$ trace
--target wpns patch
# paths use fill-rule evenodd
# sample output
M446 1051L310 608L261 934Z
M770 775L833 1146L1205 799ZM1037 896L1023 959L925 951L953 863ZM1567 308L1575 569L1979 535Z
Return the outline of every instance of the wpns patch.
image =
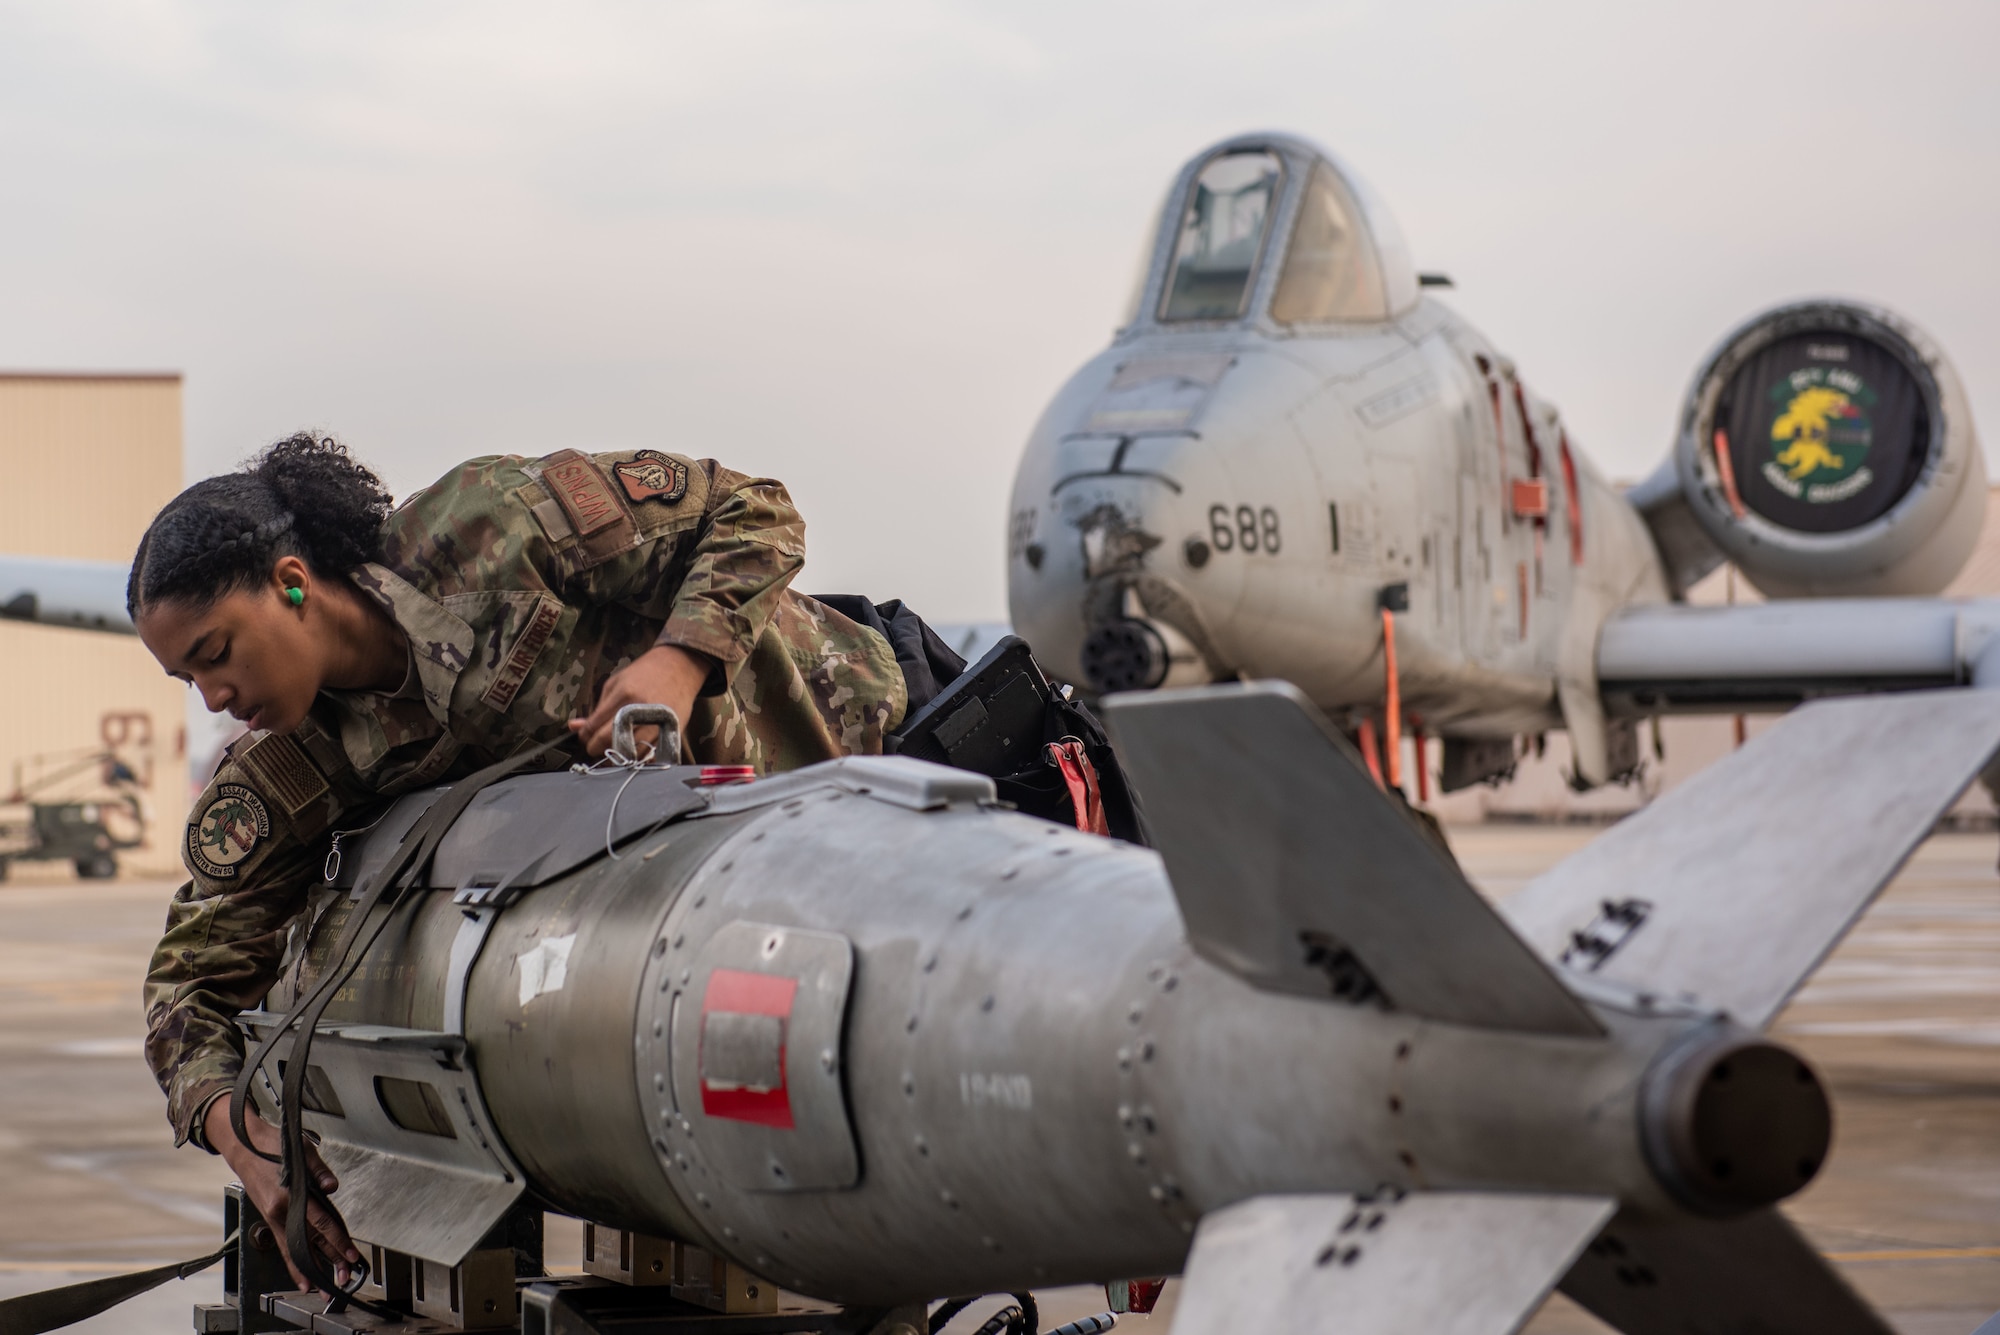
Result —
M686 465L673 460L657 451L642 450L637 452L632 460L614 465L613 470L628 497L634 502L657 499L669 503L677 502L684 496L689 482Z
M226 783L219 785L217 795L188 827L187 853L194 868L212 879L231 879L238 874L239 864L249 857L260 841L269 836L271 827L267 808L261 796L242 784Z

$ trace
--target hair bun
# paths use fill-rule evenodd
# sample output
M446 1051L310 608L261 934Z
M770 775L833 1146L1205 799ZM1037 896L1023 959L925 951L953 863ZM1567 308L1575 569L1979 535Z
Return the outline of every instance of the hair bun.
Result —
M320 576L337 578L379 555L383 526L394 500L378 478L331 438L304 431L279 441L260 453L241 472L205 479L187 488L155 517L140 545L128 584L128 612L165 600L211 601L232 589L261 582L279 556L298 555Z

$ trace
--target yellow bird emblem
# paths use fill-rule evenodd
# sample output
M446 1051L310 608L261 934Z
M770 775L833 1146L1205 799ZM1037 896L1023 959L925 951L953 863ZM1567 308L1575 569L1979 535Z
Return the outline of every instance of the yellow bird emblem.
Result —
M1860 416L1859 410L1843 392L1822 386L1812 386L1795 395L1771 428L1773 443L1790 442L1775 454L1775 460L1792 480L1799 480L1821 469L1838 470L1844 466L1844 458L1833 453L1828 443L1831 424L1834 420Z

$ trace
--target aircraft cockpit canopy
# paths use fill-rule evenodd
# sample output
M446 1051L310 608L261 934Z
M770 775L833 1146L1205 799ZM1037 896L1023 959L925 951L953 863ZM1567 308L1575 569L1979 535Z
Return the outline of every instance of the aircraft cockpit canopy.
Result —
M1389 317L1380 265L1362 220L1361 211L1345 183L1325 161L1317 162L1306 185L1270 309L1271 319L1281 324L1381 321Z
M1284 172L1276 153L1252 151L1221 154L1208 162L1194 182L1184 210L1170 276L1160 314L1162 321L1235 319L1243 315Z
M1270 321L1287 326L1382 322L1406 309L1417 297L1416 278L1395 223L1360 183L1327 155L1302 141L1277 136L1262 142L1235 140L1205 154L1179 198L1177 223L1160 238L1167 250L1162 280L1154 317L1161 323L1219 322L1243 319L1261 298ZM1275 266L1275 281L1265 285L1263 276Z

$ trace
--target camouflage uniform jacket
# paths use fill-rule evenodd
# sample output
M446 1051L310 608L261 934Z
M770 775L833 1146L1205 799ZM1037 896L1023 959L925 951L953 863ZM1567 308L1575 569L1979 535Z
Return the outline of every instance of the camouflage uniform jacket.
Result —
M146 980L147 1058L166 1092L178 1144L197 1137L206 1104L231 1086L243 1058L233 1015L263 998L279 972L290 928L321 876L327 834L360 806L469 773L507 755L567 733L566 719L588 713L611 673L656 645L678 645L717 660L683 732L688 759L783 770L846 754L875 753L905 712L906 686L888 643L877 633L786 587L803 561L804 524L781 484L652 450L590 456L568 450L542 459L476 458L397 509L386 524L382 561L350 572L356 587L378 600L409 637L412 669L397 693L323 691L304 724L289 736L257 733L238 741L192 809L182 851L192 878L175 896ZM552 769L582 757L574 746L551 753Z

